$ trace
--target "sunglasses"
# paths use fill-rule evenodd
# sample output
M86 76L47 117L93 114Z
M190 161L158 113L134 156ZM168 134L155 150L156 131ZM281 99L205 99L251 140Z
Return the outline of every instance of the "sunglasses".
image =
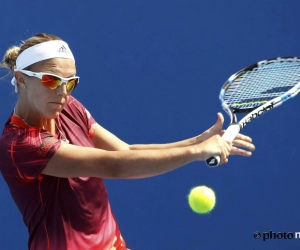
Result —
M66 78L61 77L54 74L41 72L39 73L26 70L15 70L23 73L27 75L27 76L31 76L39 78L42 85L51 89L55 89L62 85L64 83L66 83L66 89L69 91L74 89L79 82L79 77L77 76Z

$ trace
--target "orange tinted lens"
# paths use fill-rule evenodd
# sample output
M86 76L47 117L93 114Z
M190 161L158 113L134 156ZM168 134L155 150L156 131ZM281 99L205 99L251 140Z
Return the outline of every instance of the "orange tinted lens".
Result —
M78 82L78 78L73 79L69 80L66 87L68 91L71 90L73 90L76 86Z
M61 79L57 77L50 75L43 75L42 79L41 80L41 84L52 89L56 89L60 84L61 83Z

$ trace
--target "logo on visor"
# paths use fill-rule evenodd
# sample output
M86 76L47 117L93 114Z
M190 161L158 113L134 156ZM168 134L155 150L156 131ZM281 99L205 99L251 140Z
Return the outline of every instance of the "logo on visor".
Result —
M58 50L58 52L63 53L69 53L69 52L65 46L63 44Z

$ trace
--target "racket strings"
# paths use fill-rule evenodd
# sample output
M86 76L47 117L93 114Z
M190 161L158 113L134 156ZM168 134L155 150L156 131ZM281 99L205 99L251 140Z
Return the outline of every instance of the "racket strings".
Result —
M284 61L282 59L277 61L260 65L248 71L239 72L228 80L229 84L227 85L222 98L230 107L241 109L254 108L260 106L270 100L286 92L294 86L300 81L300 60L290 60Z

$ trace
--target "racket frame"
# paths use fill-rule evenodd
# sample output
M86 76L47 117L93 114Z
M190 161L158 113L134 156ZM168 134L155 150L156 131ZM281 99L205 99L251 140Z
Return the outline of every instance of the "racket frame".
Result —
M234 109L229 106L223 98L226 87L231 84L233 80L245 71L251 70L253 68L263 64L268 64L281 59L287 59L285 58L275 58L277 59L266 60L252 65L238 72L230 77L221 90L219 98L220 98L221 104L224 111L229 115L230 119L230 125L222 136L224 139L232 142L240 131L247 125L255 119L266 113L271 110L279 106L284 102L296 96L300 91L300 82L293 87L282 95L278 96L262 105L256 108L242 109ZM206 164L211 167L215 167L219 165L220 161L220 156L212 156L206 160ZM237 121L236 113L249 113L243 117L240 121ZM298 60L300 59L295 57L289 60Z

